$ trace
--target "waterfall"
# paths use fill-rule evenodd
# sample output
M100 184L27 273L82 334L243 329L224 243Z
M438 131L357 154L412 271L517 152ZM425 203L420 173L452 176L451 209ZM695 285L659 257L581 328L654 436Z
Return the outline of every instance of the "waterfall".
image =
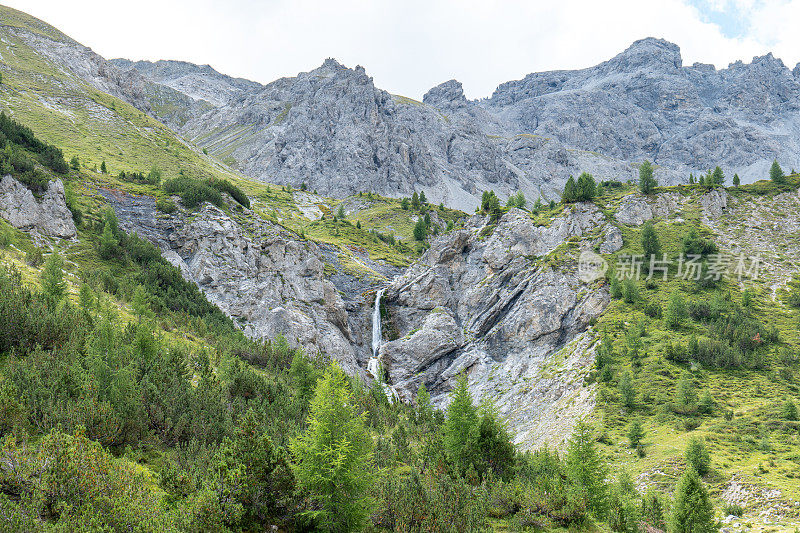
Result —
M382 341L381 317L380 314L380 301L386 289L382 288L377 291L374 307L372 321L372 350L373 358L377 358Z
M367 370L374 379L379 381L390 403L393 403L397 396L397 394L393 387L383 381L380 375L380 370L379 353L382 342L382 334L380 308L380 303L383 295L386 289L382 288L377 291L374 305L372 329L372 356L369 360L367 366Z

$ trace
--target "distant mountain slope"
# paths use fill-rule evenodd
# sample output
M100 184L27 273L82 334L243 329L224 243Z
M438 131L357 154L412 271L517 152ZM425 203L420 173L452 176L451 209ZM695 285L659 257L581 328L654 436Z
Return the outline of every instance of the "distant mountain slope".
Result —
M790 70L771 54L755 58L748 65L738 61L722 71L701 63L684 67L678 46L663 40L649 38L638 41L618 56L597 66L577 71L558 71L530 74L523 79L502 84L485 104L486 109L515 125L519 131L550 135L569 145L632 161L649 158L661 165L677 169L699 171L718 165L737 172L747 181L764 178L773 159L778 158L784 166L799 166L800 150L796 134L800 126L800 69Z
M459 82L451 81L431 90L423 103L379 90L361 66L351 70L328 58L322 66L310 72L243 90L240 82L199 66L193 69L177 62L162 62L158 68L115 60L116 65L138 70L153 81L167 83L172 87L218 102L229 99L180 125L176 130L220 159L255 178L299 186L302 182L324 194L340 196L368 190L396 196L424 189L431 200L471 210L484 190L494 189L504 197L521 189L529 197L557 197L568 175L586 169L608 177L633 177L631 165L592 153L569 149L552 139L518 134L479 105L465 99ZM212 87L217 96L201 93L196 87Z
M154 165L167 176L175 176L181 173L197 177L233 177L234 173L186 142L172 130L150 117L156 94L176 102L175 107L201 105L182 93L150 81L134 71L122 71L95 53L42 22L21 12L0 6L0 47L2 82L0 86L0 109L32 128L36 135L63 148L67 159L76 154L84 167L99 167L104 160L111 172L137 170L147 172Z

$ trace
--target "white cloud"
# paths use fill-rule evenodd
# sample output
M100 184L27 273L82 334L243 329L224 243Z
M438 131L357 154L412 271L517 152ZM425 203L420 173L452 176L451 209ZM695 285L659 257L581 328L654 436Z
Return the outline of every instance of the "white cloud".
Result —
M392 92L418 98L431 86L454 77L462 82L469 97L488 96L499 83L539 70L582 68L610 58L638 39L649 36L662 37L681 45L685 65L699 60L722 67L737 59L746 60L772 50L790 66L800 59L800 34L793 30L800 21L800 2L754 2L750 0L713 0L715 9L746 10L752 21L745 37L729 39L695 7L682 0L647 2L631 0L586 1L460 0L408 0L401 2L354 0L329 1L323 0L230 0L223 3L210 0L140 0L134 4L99 0L6 0L11 5L44 19L106 57L124 56L133 59L178 59L210 64L222 72L265 82L317 67L326 57L335 57L348 66L363 65L375 79L377 85Z

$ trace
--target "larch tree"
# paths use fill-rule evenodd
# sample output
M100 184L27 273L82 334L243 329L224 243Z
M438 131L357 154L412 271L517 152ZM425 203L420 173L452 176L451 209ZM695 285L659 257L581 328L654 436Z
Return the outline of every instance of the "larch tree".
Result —
M361 530L366 524L372 505L370 494L374 481L374 469L372 457L372 439L364 423L365 412L359 413L353 400L352 392L344 374L338 366L333 365L318 382L310 406L307 429L290 446L295 459L292 468L299 486L310 494L319 505L319 510L309 512L321 528L329 531L344 532Z

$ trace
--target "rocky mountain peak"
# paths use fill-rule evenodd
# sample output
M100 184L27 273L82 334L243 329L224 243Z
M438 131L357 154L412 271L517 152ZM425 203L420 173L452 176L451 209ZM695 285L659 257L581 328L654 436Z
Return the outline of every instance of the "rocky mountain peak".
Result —
M464 95L462 83L456 80L452 79L432 88L423 96L423 103L437 107L464 107L467 101Z
M661 72L680 69L682 65L682 59L679 46L663 39L649 37L634 42L624 51L606 63L608 67L621 72L629 72L642 69Z

